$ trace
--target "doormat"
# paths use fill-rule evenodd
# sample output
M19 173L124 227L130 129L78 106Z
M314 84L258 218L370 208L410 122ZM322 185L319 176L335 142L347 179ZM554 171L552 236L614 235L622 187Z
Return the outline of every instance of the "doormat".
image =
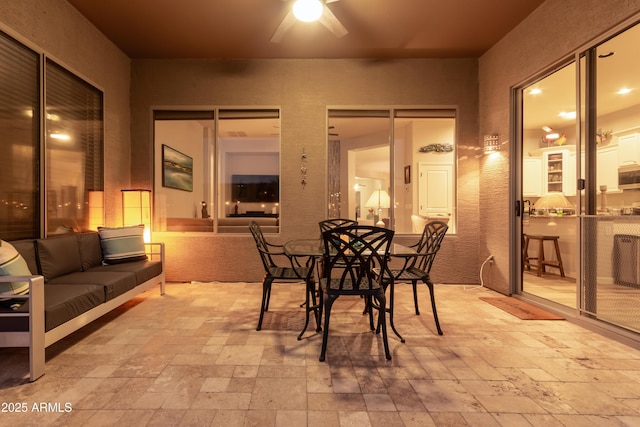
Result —
M517 317L523 320L564 320L564 318L537 307L519 299L511 297L480 297L480 299Z

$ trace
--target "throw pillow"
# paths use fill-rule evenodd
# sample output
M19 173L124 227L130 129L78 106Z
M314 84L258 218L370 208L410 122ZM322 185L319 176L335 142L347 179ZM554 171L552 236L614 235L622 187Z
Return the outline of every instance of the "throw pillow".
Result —
M0 276L28 276L32 275L28 267L26 262L23 258L12 245L5 241L0 241ZM12 299L11 297L17 295L24 295L29 293L29 282L0 282L0 302L5 305L15 309L19 308L27 300L23 299Z
M144 224L137 226L122 227L116 228L98 227L103 255L104 264L113 264L148 259L145 250L143 235L144 233Z

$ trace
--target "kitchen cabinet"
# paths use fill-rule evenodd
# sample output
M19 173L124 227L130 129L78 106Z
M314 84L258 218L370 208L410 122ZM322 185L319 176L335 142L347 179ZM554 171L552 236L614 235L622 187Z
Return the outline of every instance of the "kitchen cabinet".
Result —
M545 152L543 156L543 193L554 192L561 192L568 195L571 192L571 188L575 186L575 182L570 183L569 150L559 150L553 151ZM575 187L573 193L575 196Z
M542 161L541 157L531 157L523 159L523 170L522 189L524 197L540 197L542 194Z
M609 193L618 191L618 171L616 166L619 156L618 146L609 146L597 150L597 169L596 167L597 190L600 191L600 186L606 185L606 191Z
M640 135L638 132L629 134L618 136L618 164L619 166L640 164Z

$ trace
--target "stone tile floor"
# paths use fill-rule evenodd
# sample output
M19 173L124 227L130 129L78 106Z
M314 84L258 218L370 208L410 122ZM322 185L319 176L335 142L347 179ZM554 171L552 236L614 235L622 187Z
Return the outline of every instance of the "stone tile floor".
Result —
M26 349L0 349L0 425L71 426L298 426L626 426L640 425L640 352L566 321L523 321L478 299L496 294L491 291L455 285L435 285L443 336L436 335L426 287L421 288L421 316L414 316L410 285L396 286L396 325L407 341L403 345L390 331L391 361L385 361L380 337L369 331L360 298L341 297L333 308L327 362L318 362L321 340L313 322L301 342L296 339L303 322L303 284L275 284L262 331L255 331L261 294L261 284L180 283L167 285L167 294L160 297L155 288L47 349L46 375L33 384L28 382Z

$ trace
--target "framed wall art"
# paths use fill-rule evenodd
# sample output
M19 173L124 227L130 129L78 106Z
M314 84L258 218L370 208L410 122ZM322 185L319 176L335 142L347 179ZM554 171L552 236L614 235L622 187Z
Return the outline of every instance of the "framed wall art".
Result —
M163 166L162 183L163 187L172 188L185 191L193 192L193 161L192 157L186 155L164 144L162 146L162 160Z

